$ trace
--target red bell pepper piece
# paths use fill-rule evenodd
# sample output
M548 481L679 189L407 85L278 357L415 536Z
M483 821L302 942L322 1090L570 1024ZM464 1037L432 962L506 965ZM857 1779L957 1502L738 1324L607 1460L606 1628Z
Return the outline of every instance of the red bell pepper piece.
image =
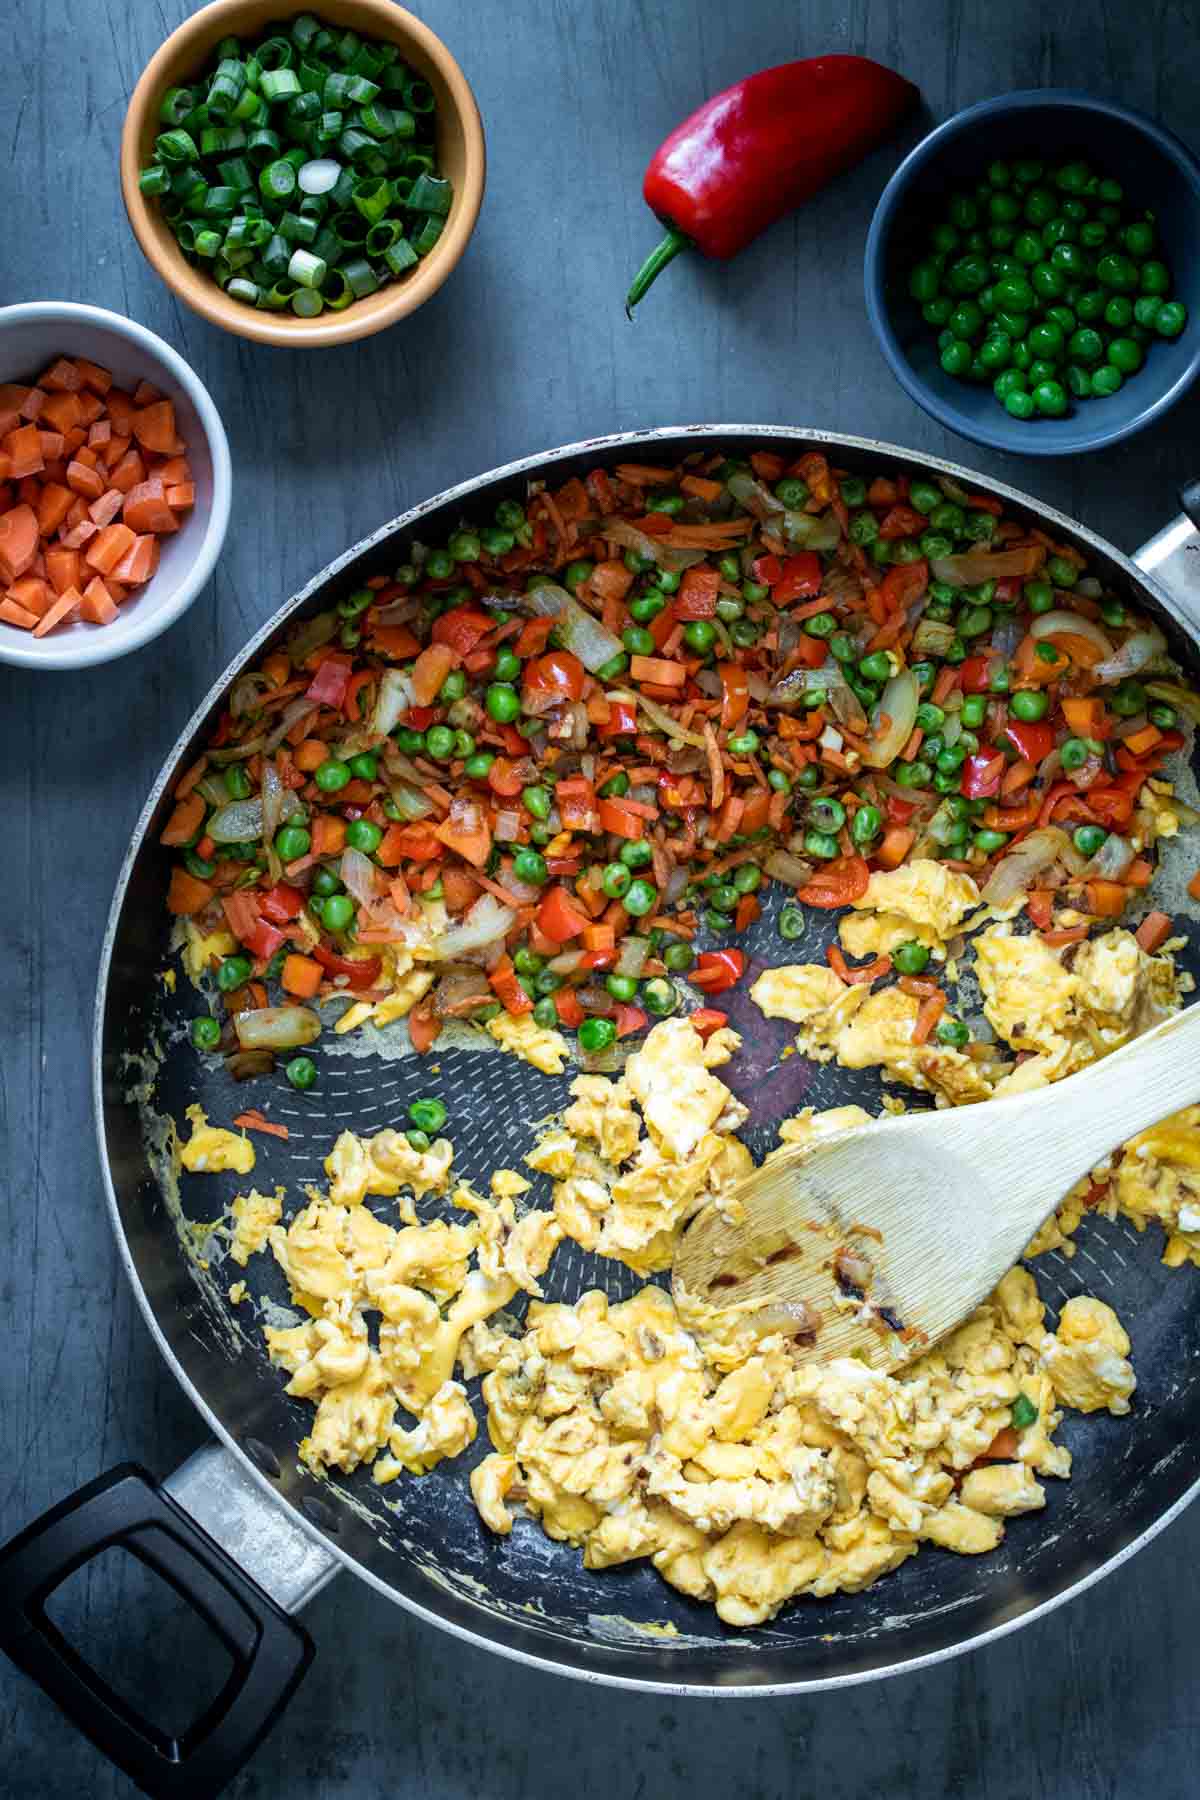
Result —
M579 935L590 922L586 914L577 908L566 888L556 884L547 891L538 909L537 922L539 928L553 943L562 944Z
M928 524L927 518L909 505L900 503L890 507L879 526L879 537L885 541L916 535L924 531Z
M1051 753L1055 743L1054 729L1046 723L1033 723L1017 720L1010 715L1004 726L1004 734L1016 749L1019 755L1036 767Z
M722 708L720 720L722 729L732 730L746 714L749 704L748 674L739 663L722 663L718 670L722 688Z
M833 909L852 904L862 897L869 883L870 873L865 859L858 855L849 855L834 859L820 867L805 886L797 890L797 898L804 904L824 909Z
M703 1040L707 1040L714 1032L728 1024L728 1014L718 1009L700 1008L688 1015L688 1021Z
M756 558L752 566L752 574L756 582L773 588L781 577L783 565L781 559L773 553Z
M302 891L281 881L258 895L259 911L274 924L284 924L297 917L303 908L304 898Z
M833 55L789 63L756 73L704 103L667 138L650 162L643 184L644 200L668 228L666 237L641 267L627 295L626 308L630 313L664 267L685 247L722 260L734 256L773 222L794 209L871 150L916 103L919 90L897 74L861 57Z
M552 693L566 700L578 700L582 697L586 675L582 662L570 652L553 650L525 665L523 684L525 688L535 691Z
M600 828L628 840L637 840L644 837L646 829L646 819L614 799L601 799L598 804L597 813Z
M439 718L443 709L431 706L411 707L403 718L403 722L408 728L418 731L424 731Z
M648 1015L641 1009L630 1004L617 1004L615 1012L616 1036L618 1040L643 1029L648 1022Z
M330 975L346 977L348 986L352 989L366 989L374 985L380 976L381 964L379 958L352 961L318 943L311 951L312 955Z
M343 707L352 669L352 658L334 652L324 658L306 692L306 697L321 705L339 710Z
M509 1015L518 1016L532 1011L534 1003L519 983L511 958L505 955L489 974L489 983Z
M600 737L610 737L635 734L637 726L637 712L636 703L631 700L609 700L609 715L607 721L596 728Z
M777 606L785 606L798 599L814 597L821 592L822 565L816 552L806 551L789 556L783 564L779 578L773 587L772 602Z
M432 641L447 645L464 657L476 648L480 640L493 629L493 620L488 614L468 604L462 604L444 613L435 620L430 633Z
M494 794L501 798L515 798L520 794L525 783L518 769L508 758L501 756L496 758L489 770L486 778L488 786Z
M698 565L685 571L674 604L674 618L679 621L691 621L714 618L716 611L716 604L720 589L721 577L717 569Z
M960 793L968 799L989 798L998 795L1002 776L1005 770L1005 759L1001 753L984 751L968 755L963 765L960 787Z
M744 952L734 947L715 951L702 952L697 959L697 966L688 977L693 985L710 995L717 995L734 987L744 974L747 960Z
M964 694L986 693L990 685L989 665L992 659L987 656L977 655L966 658L960 667L960 686Z
M269 961L288 940L286 934L261 916L255 922L254 927L240 940L256 959Z
M885 608L889 614L901 611L924 593L928 585L929 573L928 561L923 558L909 564L899 564L889 568L880 584L879 590Z
M560 1023L568 1029L575 1030L582 1024L586 1015L582 1006L573 988L565 986L555 991L553 999Z

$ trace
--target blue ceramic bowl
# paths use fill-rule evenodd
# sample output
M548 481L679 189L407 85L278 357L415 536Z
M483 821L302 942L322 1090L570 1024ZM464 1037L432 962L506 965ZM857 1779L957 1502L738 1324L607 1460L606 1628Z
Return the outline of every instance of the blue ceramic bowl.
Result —
M1121 105L1068 89L1025 90L975 104L938 127L909 154L885 188L870 227L865 254L866 308L884 354L899 382L925 411L960 435L999 450L1029 455L1065 456L1113 445L1149 425L1178 401L1200 372L1200 161L1179 139L1144 115ZM924 254L927 229L944 216L950 194L981 179L990 160L1026 153L1055 163L1077 154L1122 183L1134 208L1155 212L1163 255L1173 274L1172 296L1188 305L1188 323L1176 340L1155 339L1141 368L1114 396L1076 401L1064 418L1020 421L1008 416L988 385L968 383L946 374L940 366L936 329L926 323L907 289L911 267Z

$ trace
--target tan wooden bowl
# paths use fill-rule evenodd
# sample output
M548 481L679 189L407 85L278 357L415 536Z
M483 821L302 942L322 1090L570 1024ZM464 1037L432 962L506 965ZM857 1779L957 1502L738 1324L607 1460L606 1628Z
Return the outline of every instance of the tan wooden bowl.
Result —
M312 348L347 342L383 330L414 311L442 285L459 261L476 223L484 189L486 160L482 123L472 91L452 54L425 24L391 0L219 0L212 0L168 37L146 67L130 100L122 135L120 161L123 201L140 247L161 278L192 310L229 332L259 342L283 347ZM227 297L213 278L187 260L155 201L139 192L139 172L150 160L159 124L158 109L164 91L195 80L223 36L255 37L269 24L310 10L324 22L398 45L406 62L431 86L436 97L437 147L441 171L453 182L454 199L440 240L415 270L338 312L327 311L314 319L261 310Z

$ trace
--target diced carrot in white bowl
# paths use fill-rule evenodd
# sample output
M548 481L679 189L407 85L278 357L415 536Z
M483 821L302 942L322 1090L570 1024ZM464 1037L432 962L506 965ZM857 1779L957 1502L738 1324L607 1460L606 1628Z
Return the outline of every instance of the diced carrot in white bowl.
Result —
M186 610L210 577L227 529L232 491L226 434L207 390L177 352L147 329L102 308L46 301L0 308L0 661L37 668L74 668L110 660L147 644Z

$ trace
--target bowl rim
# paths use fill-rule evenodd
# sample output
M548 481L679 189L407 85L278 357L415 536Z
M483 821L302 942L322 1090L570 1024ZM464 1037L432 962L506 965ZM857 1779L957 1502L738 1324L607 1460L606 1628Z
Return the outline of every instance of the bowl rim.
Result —
M871 219L864 254L864 292L870 324L891 371L911 398L940 424L969 440L1006 453L1046 457L1070 456L1110 447L1136 434L1168 413L1200 375L1200 328L1188 363L1172 383L1126 422L1108 429L1082 430L1069 437L1038 441L1037 426L1014 420L994 426L978 421L941 398L914 370L893 327L884 292L885 245L914 177L949 141L987 120L1018 111L1054 110L1096 114L1118 120L1136 129L1176 165L1194 195L1200 213L1200 159L1179 136L1136 108L1074 88L1032 88L977 101L935 126L904 158L884 188Z
M84 322L149 352L161 362L194 404L212 460L213 494L207 522L190 567L170 599L131 622L127 632L117 637L101 629L81 639L73 636L57 641L50 637L0 644L0 663L31 669L78 669L116 660L145 646L176 622L189 608L213 572L227 533L232 503L232 467L228 439L217 408L203 382L178 351L145 326L116 312L87 304L58 300L24 302L0 308L0 335L7 324L22 322L41 324Z
M440 288L461 259L477 222L486 180L486 148L481 115L471 87L449 48L422 20L392 0L344 0L377 23L379 34L401 42L414 39L443 75L464 136L465 168L460 205L438 244L409 281L394 285L390 303L364 313L353 305L340 312L280 325L272 314L228 300L213 280L199 279L187 292L179 280L174 260L189 268L177 247L164 250L152 227L151 209L138 184L140 172L137 143L142 121L166 81L166 67L221 17L231 24L244 9L245 0L209 0L165 38L144 68L129 99L122 129L119 157L121 191L127 217L144 256L164 284L195 313L235 336L280 348L313 349L349 342L383 331L418 308ZM304 9L292 0L281 0L281 17Z

